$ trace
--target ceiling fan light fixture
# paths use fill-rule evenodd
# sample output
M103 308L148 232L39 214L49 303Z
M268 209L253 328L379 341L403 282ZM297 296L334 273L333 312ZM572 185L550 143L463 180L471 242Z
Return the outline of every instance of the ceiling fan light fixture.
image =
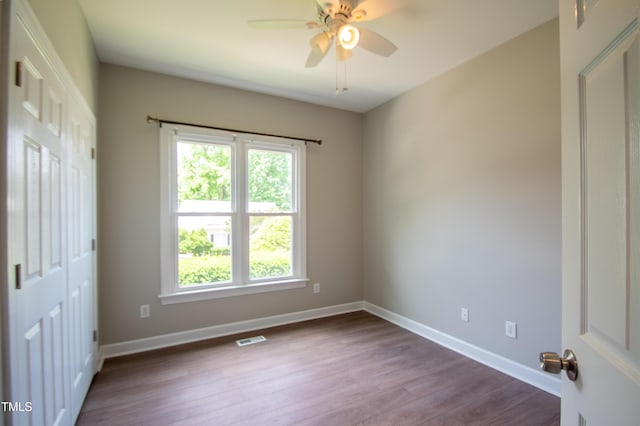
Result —
M358 29L349 24L345 24L339 28L337 35L338 41L339 43L344 49L349 50L353 49L358 43L360 35Z

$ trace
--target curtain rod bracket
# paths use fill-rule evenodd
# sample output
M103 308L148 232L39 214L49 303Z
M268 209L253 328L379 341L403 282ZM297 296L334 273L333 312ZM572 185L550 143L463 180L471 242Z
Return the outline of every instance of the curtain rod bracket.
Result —
M156 122L161 127L163 123L178 125L185 125L216 130L220 130L235 133L240 133L260 136L277 137L288 139L301 141L305 143L305 145L309 143L314 143L319 145L323 144L321 139L312 139L296 137L281 135L257 132L240 130L213 126L182 122L175 121L165 120L147 115L147 123Z

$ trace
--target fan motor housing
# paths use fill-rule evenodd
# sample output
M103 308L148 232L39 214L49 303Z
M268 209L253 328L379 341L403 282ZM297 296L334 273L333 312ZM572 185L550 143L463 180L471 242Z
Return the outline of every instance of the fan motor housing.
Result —
M351 11L352 10L350 6L341 3L339 11L335 11L330 7L325 9L321 9L319 5L318 10L318 18L319 22L323 24L328 28L332 30L337 30L337 28L349 22L352 18Z

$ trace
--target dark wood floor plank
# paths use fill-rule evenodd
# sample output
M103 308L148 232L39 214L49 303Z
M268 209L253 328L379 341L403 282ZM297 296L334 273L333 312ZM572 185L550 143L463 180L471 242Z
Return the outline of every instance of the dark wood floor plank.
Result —
M411 333L365 312L348 314L199 342L107 360L101 372L95 377L78 420L78 425L292 425L472 425L559 425L559 399ZM268 338L265 342L243 347L236 347L234 340L261 334Z

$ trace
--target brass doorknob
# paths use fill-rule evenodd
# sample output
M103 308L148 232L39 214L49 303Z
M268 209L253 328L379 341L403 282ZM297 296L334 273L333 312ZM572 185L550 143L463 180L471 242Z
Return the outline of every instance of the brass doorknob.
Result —
M573 381L577 380L578 374L578 364L574 353L569 349L565 350L562 359L556 352L544 352L540 353L540 368L545 371L554 374L559 374L564 369L569 380Z

